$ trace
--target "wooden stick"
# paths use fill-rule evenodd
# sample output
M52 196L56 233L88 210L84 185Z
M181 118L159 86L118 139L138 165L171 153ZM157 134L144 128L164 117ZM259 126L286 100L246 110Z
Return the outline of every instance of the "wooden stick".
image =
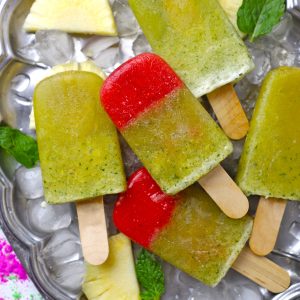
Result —
M221 126L228 137L234 140L239 140L246 136L249 129L249 122L237 95L232 84L228 84L212 92L207 95L209 101Z
M82 245L83 255L87 262L93 265L99 265L105 262L108 256L109 252L108 240L104 208L103 199L104 198L100 197L95 199L78 202L76 204L79 226L80 236Z
M248 211L249 207L249 203L247 198L236 184L232 179L220 165L219 165L198 181L200 184L224 213L231 218L237 219L245 216Z
M261 197L257 209L252 232L249 244L252 251L257 255L264 256L270 253L273 249L276 243L277 238L279 231L281 222L283 217L287 202L288 201L280 199L272 198L267 198Z
M235 262L232 267L235 270L266 289L273 293L280 293L286 290L290 285L290 277L287 271L282 268L267 258L255 255L248 247L245 247Z

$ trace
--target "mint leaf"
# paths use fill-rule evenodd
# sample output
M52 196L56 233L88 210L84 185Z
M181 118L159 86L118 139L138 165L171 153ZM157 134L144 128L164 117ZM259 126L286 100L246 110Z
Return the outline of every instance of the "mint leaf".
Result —
M39 159L38 152L37 143L34 138L26 135L19 130L4 126L0 126L0 147L4 149L11 155L19 162L23 165L28 168L32 168L36 164Z
M264 35L272 31L273 27L279 22L284 13L285 9L285 0L243 0L242 6L240 8L237 14L237 22L239 30L250 35L250 41L253 41L260 36Z
M165 292L164 275L161 264L156 260L152 254L143 249L139 254L136 264L136 271L138 280L142 288L141 297L142 300L159 300L162 294Z

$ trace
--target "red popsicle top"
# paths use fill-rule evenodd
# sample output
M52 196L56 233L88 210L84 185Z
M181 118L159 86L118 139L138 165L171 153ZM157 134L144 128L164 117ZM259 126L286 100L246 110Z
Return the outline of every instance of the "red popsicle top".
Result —
M176 197L164 194L145 168L141 168L133 174L129 178L127 191L120 195L114 209L113 216L114 222L117 228L126 235L139 244L147 248L148 248L154 236L165 226L169 223L176 205Z
M149 53L145 53L133 58L123 64L118 68L107 78L102 87L101 94L101 100L105 109L115 124L120 130L132 121L136 119L138 115L150 107L164 98L168 94L183 85L182 81L166 62L157 55Z

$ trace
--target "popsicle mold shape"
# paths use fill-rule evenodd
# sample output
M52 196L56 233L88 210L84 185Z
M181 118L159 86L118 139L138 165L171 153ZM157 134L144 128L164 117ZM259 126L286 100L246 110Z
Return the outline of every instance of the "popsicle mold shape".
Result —
M215 167L232 152L232 144L195 97L191 93L177 75L164 60L154 54L146 53L133 58L122 65L107 78L103 85L101 93L101 101L106 111L127 141L164 192L168 194L175 194L192 184Z
M300 69L293 67L281 67L270 72L264 81L258 98L251 122L249 131L239 165L237 177L237 182L243 191L248 195L256 195L293 200L300 200L300 120L299 116L300 106Z
M165 59L168 63L182 79L195 96L198 97L208 93L228 83L236 81L252 69L254 65L246 47L217 0L187 0L183 1L163 0L148 1L140 0L129 0L130 5L147 39L152 47L153 51Z
M121 192L126 188L126 183L116 129L106 113L99 104L99 90L103 81L99 76L88 72L78 71L69 71L46 78L38 84L34 93L34 109L36 124L38 145L43 178L43 182L46 200L50 203L61 203L82 200L103 195Z
M300 121L299 117L300 105L300 89L299 85L300 75L300 69L293 67L281 67L270 72L264 80L255 108L249 131L239 165L237 177L237 182L243 191L249 195L260 195L261 197L256 213L253 230L250 241L250 247L256 254L264 256L270 253L275 245L286 205L288 200L300 200Z
M218 207L199 185L194 185L175 196L165 195L144 167L135 172L130 178L128 184L128 190L120 196L116 204L113 215L114 221L118 229L134 241L158 255L168 262L208 285L215 286L225 275L241 251L250 235L253 220L248 216L238 220L231 219L224 215Z

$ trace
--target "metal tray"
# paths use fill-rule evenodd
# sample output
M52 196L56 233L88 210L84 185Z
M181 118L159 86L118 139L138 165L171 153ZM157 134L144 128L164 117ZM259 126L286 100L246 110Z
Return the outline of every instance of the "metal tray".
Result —
M40 32L36 35L24 33L22 26L32 4L33 0L0 0L0 117L4 122L35 137L35 131L30 128L29 116L32 109L32 95L35 84L44 76L50 66L73 60L80 62L90 58L108 74L123 62L137 54L151 50L129 8L126 0L111 0L120 35L118 38L89 36L72 36L58 31ZM49 206L44 202L40 168L27 170L1 151L0 156L0 224L4 229L25 267L45 299L63 300L80 298L84 269L75 210L72 204L57 206ZM292 278L292 286L284 293L275 296L232 270L227 275L216 288L209 288L168 264L164 263L166 277L167 291L163 299L193 300L197 299L252 300L272 299L277 300L300 299L300 202L289 202L284 218L276 248L269 257L288 270ZM237 84L236 88L249 117L251 116L261 81L269 70L280 65L300 65L300 25L296 18L297 10L294 17L288 12L272 34L260 39L253 44L246 42L256 64L256 69ZM127 175L141 165L120 136ZM234 153L222 164L234 177L243 142L234 142ZM116 197L105 197L106 211L110 234L115 234L116 230L111 220L111 212ZM253 213L258 199L251 198L251 212ZM204 98L203 104L210 109Z

